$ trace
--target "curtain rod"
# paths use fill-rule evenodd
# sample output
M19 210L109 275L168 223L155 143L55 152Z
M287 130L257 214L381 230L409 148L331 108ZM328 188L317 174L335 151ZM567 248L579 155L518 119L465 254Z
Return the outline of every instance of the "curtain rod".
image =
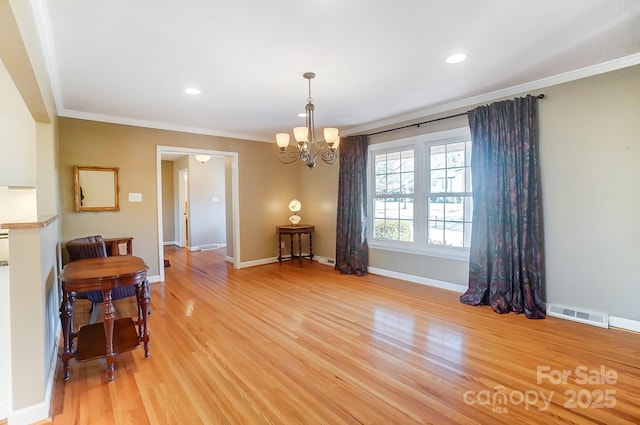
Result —
M421 125L435 122L439 121L453 118L467 115L467 111L463 113L460 113L443 117L438 118L416 123L394 128L380 131L372 133L368 133L367 136L371 136L385 133L395 131L412 127L420 127ZM545 95L544 94L540 94L536 96L539 99L543 99Z

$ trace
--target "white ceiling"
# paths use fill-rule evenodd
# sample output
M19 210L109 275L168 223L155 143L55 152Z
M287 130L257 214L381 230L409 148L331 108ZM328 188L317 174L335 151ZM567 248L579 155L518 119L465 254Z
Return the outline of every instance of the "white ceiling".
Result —
M640 63L640 0L438 0L232 0L35 0L45 51L60 115L272 142L276 133L304 123L296 114L303 112L307 97L307 82L301 75L308 70L318 74L312 82L312 94L316 108L316 127L336 126L343 132L375 128L390 117L407 118L429 110L516 86L532 87L529 83L606 63ZM455 66L444 62L449 54L462 51L468 55L468 60ZM182 90L192 84L203 91L199 96L189 96Z

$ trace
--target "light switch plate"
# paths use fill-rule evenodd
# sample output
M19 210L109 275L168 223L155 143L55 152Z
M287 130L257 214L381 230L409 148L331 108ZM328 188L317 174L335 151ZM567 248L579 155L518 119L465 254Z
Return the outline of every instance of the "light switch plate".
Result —
M142 193L130 193L128 194L129 200L129 202L142 202Z

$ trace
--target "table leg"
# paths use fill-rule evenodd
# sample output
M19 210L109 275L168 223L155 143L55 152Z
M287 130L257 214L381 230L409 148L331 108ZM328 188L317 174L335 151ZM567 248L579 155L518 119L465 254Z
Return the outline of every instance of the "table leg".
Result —
M282 263L282 258L283 260L282 253L282 235L279 231L278 235L278 239L279 253L278 259L280 266Z
M115 314L115 309L113 305L111 290L104 290L104 297L105 315L103 323L104 327L106 343L106 366L108 382L113 382L114 378L113 374L114 372L114 364L115 356L113 342L113 334Z
M309 232L309 243L310 249L309 256L310 262L314 261L312 260L314 256L313 251L312 240L312 236L313 232Z
M150 301L149 286L148 278L144 281L136 285L136 289L138 304L138 331L139 339L143 344L145 352L145 356L147 359L150 355L149 351L150 347L148 327L148 314Z
M298 260L299 258L299 264L302 265L302 246L301 237L301 233L299 233L297 234L298 238L298 245L299 255Z
M63 334L63 354L62 352L63 369L64 373L63 378L66 381L70 379L70 367L69 360L74 356L73 347L73 333L74 329L73 324L73 314L75 298L75 292L68 293L70 292L63 291L63 298L60 309L60 316Z
M291 261L294 261L295 255L294 241L294 237L293 234L290 234L290 242L291 246L290 247L291 257Z

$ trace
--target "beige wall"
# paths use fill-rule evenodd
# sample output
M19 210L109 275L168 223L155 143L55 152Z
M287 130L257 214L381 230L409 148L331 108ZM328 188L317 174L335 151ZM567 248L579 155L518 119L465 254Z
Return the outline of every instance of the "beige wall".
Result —
M0 55L22 97L23 101L35 121L43 123L51 123L56 113L55 104L50 86L40 42L40 36L32 9L32 2L20 0L0 0Z
M232 170L233 166L231 157L225 157L225 200L226 232L226 255L228 259L232 257L234 252L233 229L233 222L234 218L233 214L232 191L233 190L232 183Z
M189 155L185 155L173 161L174 202L175 226L175 240L177 245L183 247L189 247L188 243L191 237L186 234L181 234L182 230L186 233L188 229L182 227L185 216L188 212L181 209L184 205L180 205L182 201L180 198L180 190L182 189L183 193L181 194L186 198L188 198L188 182L186 183L180 179L180 170L186 169L188 175L189 163ZM182 243L183 240L187 242L184 246Z
M190 156L189 177L189 209L190 227L192 240L189 246L196 247L213 244L217 245L226 244L226 216L225 175L225 158L213 156L207 163L201 163ZM218 198L215 202L212 198Z
M161 161L162 189L162 209L163 231L163 238L165 242L170 241L175 241L176 234L175 233L174 191L174 181L173 177L174 169L172 161Z
M57 214L60 209L60 202L58 180L58 167L59 163L57 133L57 118L54 118L53 123L36 123L36 152L37 174L37 211L38 215L50 215Z
M640 251L637 239L640 234L640 164L640 65L538 90L546 96L539 102L540 144L540 160L543 198L547 302L569 305L634 320L640 320L640 310L637 305L640 294L636 269ZM467 286L468 262L372 249L370 253L370 267ZM467 125L466 116L372 137L371 144L454 128ZM441 115L456 114L465 110L454 110Z
M544 210L546 272L547 280L547 299L552 302L604 312L627 319L640 320L640 281L637 270L640 254L638 239L640 235L640 181L640 65L544 89L547 97L540 103L540 157Z
M299 193L290 198L297 198L302 204L302 208L299 214L302 218L302 222L315 225L315 231L313 236L314 254L323 257L335 259L336 245L336 220L339 167L339 162L333 165L328 165L319 160L316 166L313 170L305 166L298 166L299 177L301 184ZM283 222L287 223L289 211Z
M297 193L299 185L296 167L286 167L278 162L275 144L257 142L136 127L66 118L59 119L60 167L60 188L63 241L90 234L100 233L107 237L127 235L134 237L134 253L142 257L150 267L150 275L157 275L159 271L158 257L156 179L156 145L238 152L239 167L240 262L258 261L277 256L277 244L275 228L287 216L287 207L291 193ZM73 212L73 180L72 169L74 165L119 167L120 199L121 210L117 212ZM128 203L129 192L143 193L143 203Z
M36 164L34 160L36 156L36 125L27 107L23 101L21 95L12 78L0 58L0 127L2 134L0 141L0 185L9 186L36 186ZM11 151L11 155L6 154Z

